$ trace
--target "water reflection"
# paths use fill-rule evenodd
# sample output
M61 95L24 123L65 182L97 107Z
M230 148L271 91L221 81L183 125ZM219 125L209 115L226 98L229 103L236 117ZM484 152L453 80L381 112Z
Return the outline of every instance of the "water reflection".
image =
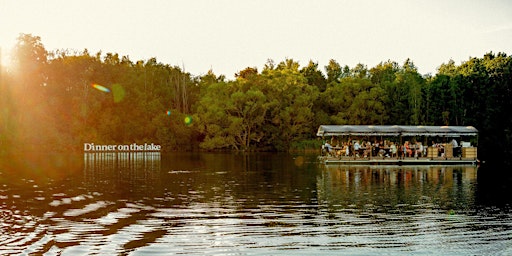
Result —
M55 164L25 164L22 176L15 172L16 168L3 169L0 181L0 254L96 255L197 254L297 254L396 255L426 254L461 255L483 255L497 252L503 254L510 253L512 232L512 212L509 206L483 205L477 199L479 169L472 167L412 167L324 166L314 161L314 157L277 154L177 153L166 155L155 153L87 153L74 158L56 157Z
M324 171L319 177L318 181L319 199L327 204L339 207L372 207L379 211L394 211L406 208L428 207L443 210L460 210L469 209L474 206L474 199L477 177L477 167L472 166L456 167L445 167L433 166L411 167L349 166L326 166Z
M84 160L85 166L84 168L86 172L90 172L103 171L111 169L121 169L128 172L139 171L160 171L160 159L161 157L160 152L96 152L94 153L84 153Z
M511 226L507 223L512 217L509 207L501 208L497 212L495 207L483 207L475 202L475 194L477 187L477 167L377 167L363 166L359 167L327 166L318 178L319 201L327 207L328 218L339 236L343 238L342 246L379 249L379 252L391 252L403 255L412 254L468 255L509 254L512 234ZM357 254L356 250L348 250Z
M161 158L160 152L98 152L94 153L84 153L84 181L88 190L94 190L101 192L116 193L116 197L120 194L137 196L138 195L144 195L159 187L160 178Z

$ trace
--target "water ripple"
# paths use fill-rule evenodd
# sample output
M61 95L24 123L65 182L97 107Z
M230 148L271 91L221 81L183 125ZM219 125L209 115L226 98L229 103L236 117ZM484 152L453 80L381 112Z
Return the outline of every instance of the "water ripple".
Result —
M159 163L145 162L144 158L129 158L129 162L109 155L104 162L100 156L87 159L82 176L57 182L52 180L44 184L33 178L28 178L1 186L0 205L0 254L5 255L156 255L183 254L187 255L304 254L391 255L430 254L451 255L506 255L512 253L512 212L510 206L479 205L475 201L476 174L474 170L444 169L334 168L322 169L315 167L305 170L296 167L293 161L283 170L283 158L271 162L258 160L255 166L243 158L234 160L230 156L223 160L217 155L198 160L196 155L187 167L177 160Z

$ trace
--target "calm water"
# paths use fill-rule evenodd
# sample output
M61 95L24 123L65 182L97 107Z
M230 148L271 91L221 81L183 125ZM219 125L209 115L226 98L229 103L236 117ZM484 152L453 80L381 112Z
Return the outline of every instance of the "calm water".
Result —
M283 154L255 154L251 155L210 153L134 154L88 153L80 156L48 155L17 156L1 159L0 176L0 254L73 255L161 255L184 254L239 255L309 255L313 254L358 255L512 255L512 219L511 200L497 194L510 191L506 184L501 189L479 178L483 171L473 167L366 167L323 166L315 162L315 157Z

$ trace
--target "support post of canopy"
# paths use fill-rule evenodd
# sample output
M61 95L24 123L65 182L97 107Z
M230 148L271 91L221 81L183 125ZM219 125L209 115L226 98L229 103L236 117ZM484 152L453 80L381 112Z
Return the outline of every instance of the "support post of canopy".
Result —
M402 137L402 133L399 133L399 139L400 143L398 149L400 150L397 155L398 156L403 155L404 160L405 158L404 149L402 148L403 144Z

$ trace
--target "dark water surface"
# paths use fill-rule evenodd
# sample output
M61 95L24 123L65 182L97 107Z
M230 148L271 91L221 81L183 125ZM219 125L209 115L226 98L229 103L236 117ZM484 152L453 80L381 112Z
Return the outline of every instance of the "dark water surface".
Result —
M510 186L503 182L493 186L492 176L487 173L481 178L483 170L473 167L409 167L325 166L316 162L315 156L279 154L177 153L164 154L152 153L89 153L78 156L54 155L13 156L0 159L0 255L152 255L199 254L222 255L317 255L322 254L341 255L512 255L512 215L510 193Z

